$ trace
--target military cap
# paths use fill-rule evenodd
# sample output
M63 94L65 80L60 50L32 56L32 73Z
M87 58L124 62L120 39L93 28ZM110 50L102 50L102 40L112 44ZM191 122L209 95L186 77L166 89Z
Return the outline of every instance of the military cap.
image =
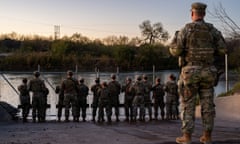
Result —
M34 73L34 77L35 75L36 77L40 76L40 72L38 71L34 71L33 75Z
M70 70L69 71L68 69L67 74L71 76L73 75L73 72Z
M194 2L196 3L192 3L191 8L192 11L203 12L205 12L205 10L207 6L206 4L199 2Z

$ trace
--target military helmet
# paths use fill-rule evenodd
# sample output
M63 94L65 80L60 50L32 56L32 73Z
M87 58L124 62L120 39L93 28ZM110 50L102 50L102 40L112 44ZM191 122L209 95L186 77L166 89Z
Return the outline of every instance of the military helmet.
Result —
M157 77L156 80L156 82L161 82L161 81L160 77Z
M79 82L82 83L84 83L84 78L80 78Z
M67 73L67 75L72 76L73 74L74 73L70 70L68 70Z
M147 80L148 78L146 74L145 74L142 76L144 80Z
M34 73L34 77L35 75L36 77L40 76L40 72L38 71L34 71L33 75Z
M115 74L111 74L111 77L112 79L116 79L116 75Z
M169 78L173 80L175 80L177 78L173 75L175 74L170 74Z
M104 87L107 87L107 82L104 81L102 84Z
M141 81L142 79L143 78L139 75L137 75L136 78L137 81Z

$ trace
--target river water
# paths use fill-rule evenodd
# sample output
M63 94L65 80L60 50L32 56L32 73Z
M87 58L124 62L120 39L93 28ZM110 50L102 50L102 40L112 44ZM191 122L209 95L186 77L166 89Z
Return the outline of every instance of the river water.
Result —
M23 78L25 77L29 79L33 78L33 74L25 72L26 73L14 72L7 72L2 74L0 78L0 101L5 101L16 107L19 105L19 97L15 90L13 89L17 90L17 86L21 84ZM56 72L52 73L48 72L43 72L45 73L41 73L41 77L45 82L46 86L48 87L50 91L48 97L48 102L51 106L47 111L47 115L54 117L56 116L56 106L58 99L58 95L54 93L54 89L58 84L59 86L61 82L66 76L66 72ZM83 72L77 72L79 73L75 74L75 78L80 79L81 77L85 79L85 84L90 88L94 83L96 76L99 76L101 81L106 81L107 83L110 79L110 75L113 73L103 72L105 73ZM118 79L121 84L124 84L124 81L126 77L130 77L134 79L136 75L140 75L145 74L149 77L149 81L153 82L153 72L133 72L129 73L127 72L123 72L125 73L120 73L116 74ZM163 84L167 81L169 74L173 74L178 77L179 72L175 70L171 71L168 70L164 71L159 71L154 73L154 77L160 77ZM225 82L223 77L219 82L218 84L215 88L215 94L216 96L221 93L225 92L226 88ZM92 104L92 94L90 90L89 92L88 100L88 104ZM237 80L233 79L229 81L229 88L230 88L235 84ZM120 94L120 103L123 103L123 94ZM88 112L88 115L91 111L90 107L87 112ZM123 114L123 110L120 110L120 113Z

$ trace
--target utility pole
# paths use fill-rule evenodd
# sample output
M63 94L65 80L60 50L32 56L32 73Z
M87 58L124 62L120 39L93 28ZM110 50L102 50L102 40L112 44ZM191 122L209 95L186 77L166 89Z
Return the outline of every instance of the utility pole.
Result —
M60 38L60 25L54 25L54 40L56 40Z

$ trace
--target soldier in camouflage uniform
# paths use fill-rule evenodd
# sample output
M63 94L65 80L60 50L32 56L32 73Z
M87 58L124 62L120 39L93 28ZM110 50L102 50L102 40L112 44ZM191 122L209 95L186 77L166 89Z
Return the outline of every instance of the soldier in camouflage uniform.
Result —
M67 78L62 81L61 86L61 92L64 93L64 97L65 113L65 122L69 122L69 110L72 105L72 109L73 121L77 122L77 100L78 86L78 82L77 80L73 78L73 72L71 71L67 71Z
M133 100L133 122L136 122L138 107L140 107L140 111L139 120L142 121L143 121L144 117L144 113L145 109L144 104L144 93L145 91L144 86L141 80L142 80L141 76L137 76L137 81L134 83L133 88L134 99Z
M177 108L176 110L177 106L178 102L177 103L178 97L178 88L177 84L175 80L175 77L172 73L169 77L169 81L167 81L166 85L165 83L165 88L164 88L167 94L166 97L166 119L169 120L177 119Z
M95 119L98 106L98 102L99 98L98 91L101 87L100 83L100 79L98 78L96 78L95 83L92 87L91 85L91 91L93 92L93 96L92 109L92 121L95 122Z
M23 78L22 83L19 87L18 85L18 89L20 93L20 101L22 108L22 112L23 122L27 122L27 118L29 113L30 107L30 96L27 86L27 78Z
M111 105L115 110L116 121L119 122L119 95L121 91L121 86L117 80L116 79L116 75L114 74L112 74L111 77L112 80L108 83L108 88L110 92L111 96L111 97L110 101ZM112 111L112 108L111 109Z
M202 3L193 3L192 5L191 14L192 22L187 24L183 29L179 31L176 42L171 45L170 49L170 53L174 56L181 56L181 72L179 86L182 98L181 99L181 110L182 128L183 136L176 138L176 142L180 144L191 144L191 136L194 130L195 110L196 98L198 94L199 96L201 106L201 110L203 126L203 134L200 138L200 142L207 144L212 143L211 135L214 125L215 110L214 99L214 91L213 87L217 84L218 71L214 65L215 55L224 55L227 51L223 36L213 25L204 21L205 11L207 5Z
M59 123L61 121L62 111L62 110L64 106L64 93L60 90L60 86L56 86L55 93L58 94L58 105L57 109L58 109L57 113L58 121Z
M46 101L45 95L46 87L44 83L44 81L39 78L40 74L40 72L36 71L34 73L35 78L29 81L28 86L28 90L32 92L33 92L32 101L32 114L33 122L36 122L36 115L38 118L38 122L44 122L45 120Z
M143 83L145 91L144 94L144 104L148 111L149 119L151 122L152 118L152 108L151 103L152 105L152 100L150 94L152 88L152 84L148 82L148 77L145 75L143 75ZM145 114L146 112L144 111L143 121L145 121Z
M160 106L161 114L161 119L164 120L165 113L164 106L165 108L164 97L165 93L164 90L164 86L165 85L161 84L161 80L160 78L156 78L155 83L156 84L152 87L153 95L154 104L153 102L154 110L155 121L156 120L158 120L158 109Z
M108 123L111 123L111 116L112 112L111 109L111 105L110 101L111 97L110 90L109 92L108 86L106 82L103 82L101 86L101 89L98 89L99 99L99 105L98 118L98 122L103 122L104 120L104 109L105 107L106 116L107 114Z
M132 79L129 77L127 77L126 79L126 83L123 87L122 85L122 92L124 92L124 103L125 113L126 119L124 120L128 122L130 121L128 120L133 121L133 108L132 104L134 95L133 96L132 85ZM130 120L129 118L130 116Z
M84 123L86 120L86 116L87 102L87 98L89 90L89 88L84 84L84 80L82 77L79 81L79 88L78 97L78 101L77 116L77 120L79 120L80 115L80 111L82 111L82 119Z

